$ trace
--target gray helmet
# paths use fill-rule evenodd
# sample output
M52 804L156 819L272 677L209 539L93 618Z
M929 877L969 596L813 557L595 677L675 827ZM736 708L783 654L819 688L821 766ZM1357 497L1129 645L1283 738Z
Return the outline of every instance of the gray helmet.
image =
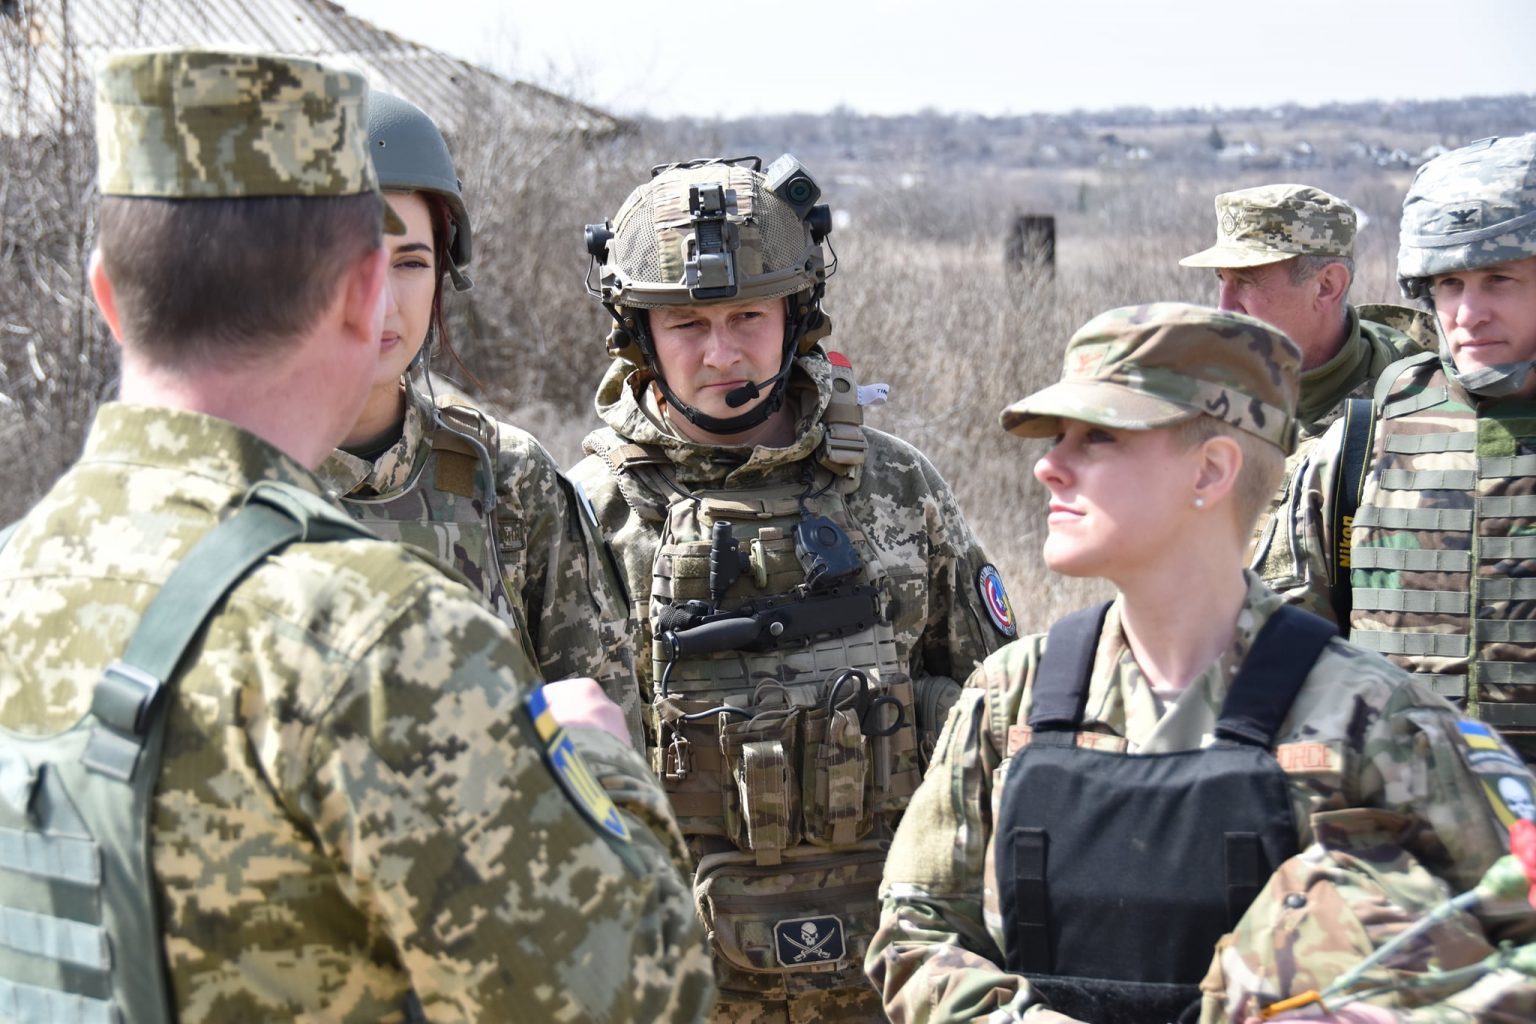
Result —
M763 171L759 157L697 160L654 167L651 179L630 194L612 222L586 226L586 245L592 261L586 286L614 316L615 326L607 340L610 354L652 370L666 398L692 422L716 433L735 433L756 425L778 408L792 362L830 332L830 323L820 305L826 279L836 267L827 263L823 242L833 226L829 207L817 204L822 192L798 160L786 153ZM658 370L644 310L674 305L777 299L786 300L786 333L779 372L769 381L771 398L747 413L727 420L709 417L679 402ZM761 393L757 384L743 390L742 404ZM596 287L591 281L593 268L599 272Z
M1429 280L1436 275L1491 266L1536 255L1536 137L1536 133L1510 138L1487 138L1437 157L1419 168L1404 199L1398 260L1398 280L1406 296L1427 299Z
M395 96L372 89L368 95L367 110L370 148L381 189L388 191L426 191L442 197L448 204L452 221L447 249L449 260L448 270L458 291L467 290L473 284L464 271L471 261L472 251L471 223L462 198L461 185L445 140L434 122L416 105Z

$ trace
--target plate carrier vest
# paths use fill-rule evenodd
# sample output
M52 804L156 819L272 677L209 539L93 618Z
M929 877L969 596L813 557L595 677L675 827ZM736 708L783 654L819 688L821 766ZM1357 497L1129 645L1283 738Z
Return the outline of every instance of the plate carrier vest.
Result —
M848 989L869 992L861 962L878 923L877 889L890 836L920 778L911 681L898 661L887 568L846 501L859 485L867 447L852 369L833 362L832 399L822 419L827 432L801 484L690 492L676 478L663 448L637 444L597 447L635 514L659 530L648 603L636 601L653 674L647 728L650 757L697 862L695 898L713 945L724 1003L792 999L797 993Z
M1449 379L1437 355L1429 354L1400 362L1382 378L1374 462L1349 536L1352 591L1350 642L1383 654L1429 681L1436 691L1500 730L1530 760L1536 757L1536 401L1509 399L1480 404Z

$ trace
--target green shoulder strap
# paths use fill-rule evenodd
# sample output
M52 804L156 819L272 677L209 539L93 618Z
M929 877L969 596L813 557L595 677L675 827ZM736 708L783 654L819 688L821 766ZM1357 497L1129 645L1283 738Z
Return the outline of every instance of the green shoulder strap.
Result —
M1350 574L1350 529L1361 499L1367 467L1372 452L1375 417L1375 403L1368 399L1347 399L1343 416L1343 437L1340 468L1335 480L1332 527L1335 550L1329 561L1330 575L1330 597L1340 634L1348 636L1348 623L1352 605L1352 592Z
M174 674L188 646L232 586L265 557L297 540L314 541L371 536L365 529L309 491L265 481L253 487L241 509L196 544L149 605L123 656L106 669L96 687L91 711L102 725L85 752L85 762L90 769L130 781L150 726L164 701L165 684Z

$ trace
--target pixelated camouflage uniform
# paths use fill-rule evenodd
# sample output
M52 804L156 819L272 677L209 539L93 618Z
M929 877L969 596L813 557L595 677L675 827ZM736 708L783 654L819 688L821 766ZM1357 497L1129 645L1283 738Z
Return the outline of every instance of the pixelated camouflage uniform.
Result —
M593 677L622 708L636 738L640 719L634 684L627 614L594 528L580 498L545 449L527 432L497 421L457 396L443 396L435 405L414 382L407 386L405 417L399 441L370 461L337 448L317 474L341 495L343 507L378 535L415 545L456 568L481 592L491 609L527 637L544 679Z
M1416 827L1411 819L1380 810L1353 809L1314 815L1315 843L1280 866L1230 935L1223 937L1203 985L1201 1024L1242 1023L1264 1005L1325 988L1455 894L1402 848L1403 838ZM1391 982L1405 987L1370 999L1370 1003L1400 1011L1414 1024L1462 1024L1469 1020L1529 1020L1536 1016L1536 983L1501 971L1470 986L1463 980L1448 979L1435 983L1429 972L1448 972L1478 963L1495 952L1477 919L1464 911L1433 924L1421 939L1402 948L1366 975L1370 987ZM1501 913L1521 914L1521 908L1500 908Z
M1536 473L1536 400L1490 393L1457 371L1447 345L1439 352L1404 361L1382 378L1375 397L1375 431L1359 505L1346 537L1335 536L1336 501L1345 443L1341 428L1333 427L1299 468L1283 517L1295 571L1269 579L1289 599L1331 619L1327 582L1336 564L1350 571L1352 606L1348 628L1352 642L1380 651L1506 734L1528 760L1536 759L1536 591L1532 580L1536 510L1530 493ZM1482 267L1536 255L1536 229L1513 221L1536 211L1529 167L1536 166L1536 135L1474 144L1423 165L1407 197L1399 276L1405 287L1422 296L1427 278L1463 267ZM1450 216L1466 212L1472 231Z
M1354 305L1345 303L1345 339L1337 352L1324 364L1302 371L1296 413L1299 429L1296 449L1288 456L1286 477L1256 529L1250 566L1271 582L1290 573L1290 545L1275 541L1276 511L1286 503L1293 473L1328 426L1341 416L1348 399L1370 399L1377 378L1388 366L1409 355L1435 347L1433 322L1421 311L1389 304ZM1281 183L1220 194L1215 201L1219 240L1214 246L1179 261L1185 266L1231 268L1258 266L1303 256L1352 257L1357 221L1356 213L1345 201L1316 188Z
M796 360L787 400L795 416L795 439L785 448L710 447L681 440L663 426L645 374L623 360L614 362L598 390L598 411L608 425L585 441L590 455L570 473L591 498L624 576L637 629L637 663L653 765L663 777L698 866L696 896L715 945L722 996L717 1021L871 1020L880 1008L859 967L877 915L875 891L891 828L919 777L914 731L906 726L888 741L863 739L847 711L826 715L827 685L843 666L860 665L901 701L910 727L914 688L967 674L1001 639L977 587L986 559L942 477L914 447L874 429L838 431L838 443L867 444L861 471L846 477L825 466L833 394L852 395L837 367L818 351ZM789 651L680 659L668 698L659 697L653 630L662 601L699 586L710 538L703 520L722 515L755 534L766 550L767 587L759 589L748 570L727 594L726 606L765 593L781 593L806 579L785 531L800 519L804 511L828 515L841 524L865 560L860 579L878 586L886 621L847 640L827 640ZM776 930L785 949L815 947L824 914L839 915L845 955L819 969L803 970L775 954ZM782 797L754 788L744 802L734 795L760 776L748 760L767 749L777 771L800 777ZM750 726L720 726L717 722L677 723L679 713L757 702L764 708ZM679 735L687 745L685 778L672 754ZM743 552L754 534L740 533Z
M439 564L382 541L290 545L234 586L172 690L168 736L153 808L152 860L175 1004L182 1022L267 1019L400 1020L412 989L431 1020L698 1019L711 1003L712 978L680 867L687 865L683 841L643 760L611 736L589 729L571 729L573 739L624 813L631 841L624 843L581 815L545 763L523 696L539 676L497 619ZM24 520L0 556L0 631L6 636L6 671L0 674L0 725L33 735L66 728L86 712L101 669L119 656L147 604L190 547L236 507L254 482L273 479L321 494L316 478L274 448L224 421L196 414L112 403L101 409L80 460Z
M1004 940L995 874L995 821L1001 788L1014 754L1029 742L1028 713L1045 637L1037 634L1008 645L985 661L954 708L934 761L899 830L884 872L882 923L865 964L894 1022L1065 1020L1040 1002L1025 979L1002 969ZM1364 806L1401 814L1407 823L1402 844L1429 872L1459 892L1475 884L1489 865L1506 851L1508 811L1490 803L1453 709L1421 683L1379 658L1334 639L1311 669L1277 736L1276 756L1285 771L1300 847L1315 840L1314 815ZM1100 635L1078 743L1101 749L1153 754L1206 747L1231 681L1258 633L1282 601L1248 572L1248 591L1231 647L1191 683L1174 706L1165 709L1136 663L1120 627L1118 604L1112 605ZM1536 930L1536 920L1483 922L1488 936L1521 939Z
M148 818L147 845L164 948L115 950L97 927L102 896L127 909L99 853L79 889L29 802L53 769L4 736L44 737L89 721L105 668L121 656L149 604L191 549L232 514L257 482L320 496L320 482L292 458L229 422L191 411L110 403L99 410L80 459L21 522L0 554L0 632L7 638L0 682L0 799L6 879L0 1013L45 1001L72 1019L110 1019L106 999L145 979L142 958L165 959L175 1014L182 1021L253 1019L401 1020L412 1003L431 1020L701 1018L711 1001L713 980L682 876L687 854L661 791L628 745L593 729L560 730L528 690L539 677L513 636L442 563L375 539L292 544L243 575L209 616L164 693L165 743ZM175 49L110 53L96 70L99 189L105 196L189 200L378 195L361 119L367 84L360 74L296 56ZM377 198L386 231L403 232L403 223ZM84 958L70 943L96 930ZM88 830L74 841L122 844ZM220 374L218 346L202 352Z

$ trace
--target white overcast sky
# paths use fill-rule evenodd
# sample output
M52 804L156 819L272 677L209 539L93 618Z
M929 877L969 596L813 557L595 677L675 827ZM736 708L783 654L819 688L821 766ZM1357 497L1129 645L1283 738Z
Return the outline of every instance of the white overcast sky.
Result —
M753 113L822 112L842 104L864 113L900 113L924 109L995 114L1119 106L1237 106L1536 92L1536 0L887 0L878 3L822 0L735 4L690 0L339 0L344 8L398 34L622 114L725 116Z

